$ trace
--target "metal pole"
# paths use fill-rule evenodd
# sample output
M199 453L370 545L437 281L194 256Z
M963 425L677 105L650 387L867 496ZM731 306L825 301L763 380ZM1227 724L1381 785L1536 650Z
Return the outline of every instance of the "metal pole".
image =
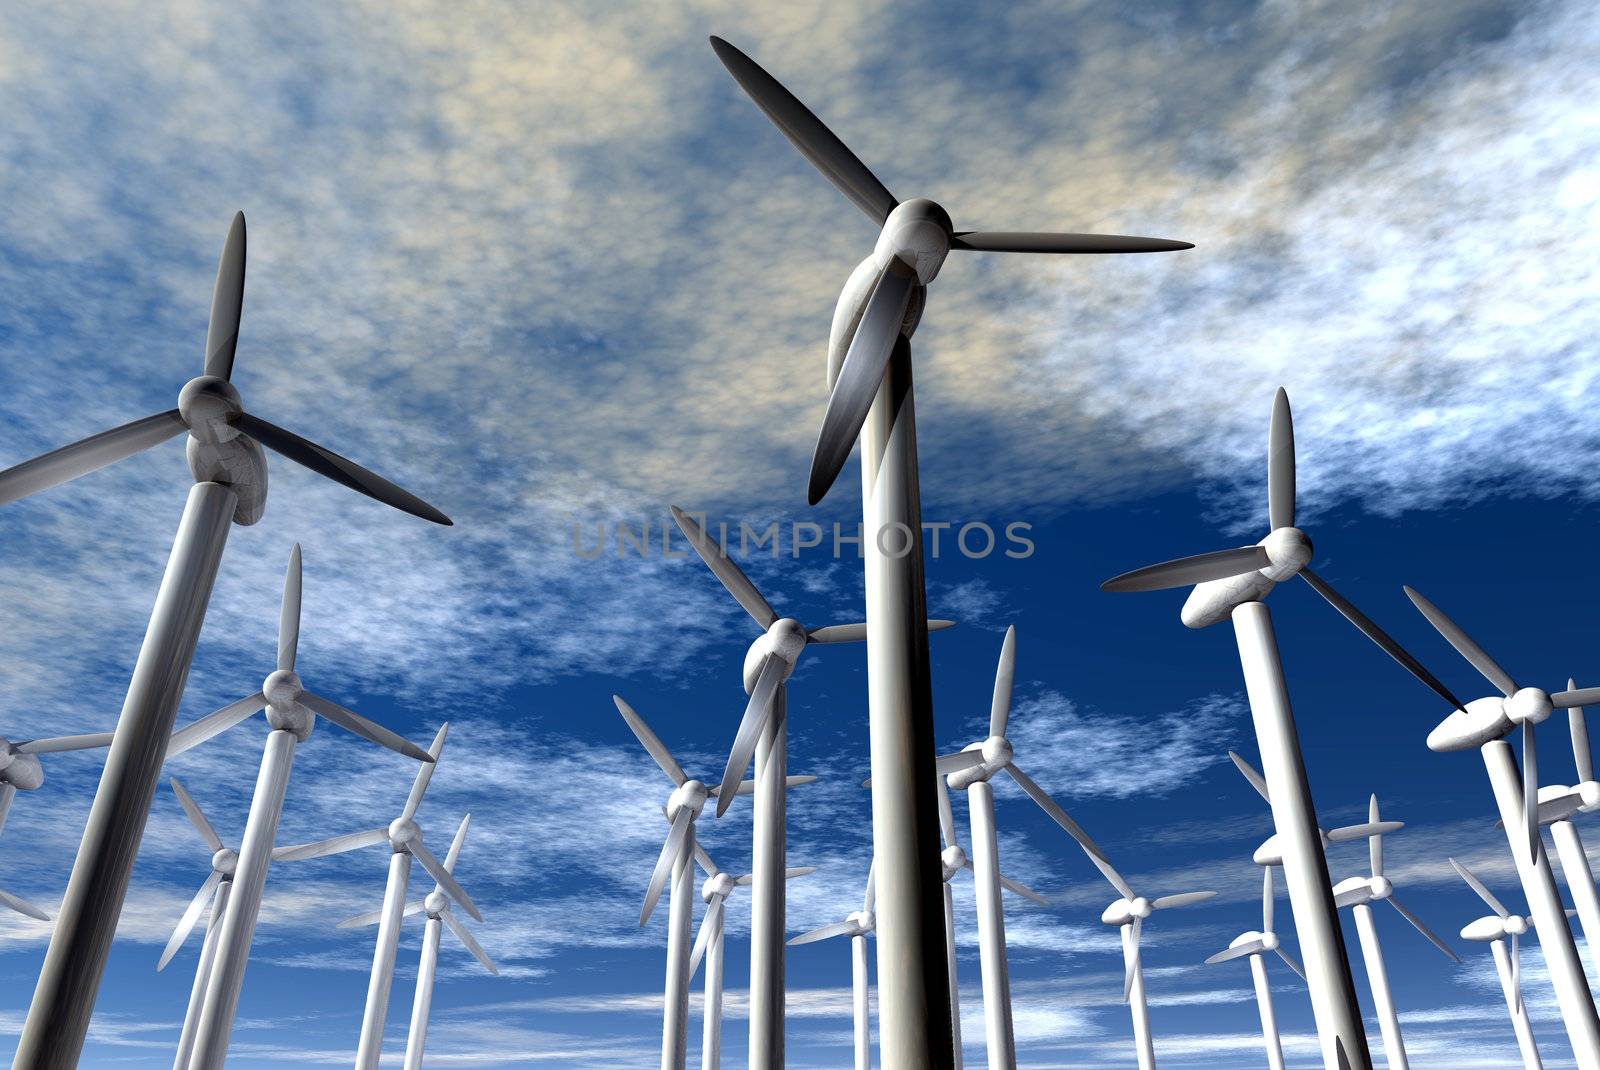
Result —
M379 925L355 1064L356 1070L376 1070L379 1063L390 995L411 867L411 855L405 851L394 851L391 856L382 916Z
M998 845L995 827L992 784L980 779L967 787L973 854L975 894L978 920L988 1070L1015 1070L1016 1062L1003 911L999 878Z
M1563 877L1576 910L1584 935L1592 966L1600 965L1600 898L1581 838L1575 824L1568 819L1551 823L1550 827Z
M1504 939L1498 939L1491 942L1491 948L1501 981L1513 1027L1526 1070L1543 1070L1543 1065L1532 1032L1525 1003L1519 1007L1510 957Z
M867 941L865 935L858 934L852 937L852 983L854 1030L854 1070L871 1070L870 1016Z
M206 991L189 1070L221 1070L224 1064L275 839L298 739L291 731L276 729L268 733L252 802L241 844L231 892L218 935L216 955Z
M702 1055L702 1070L720 1070L724 950L723 933L720 926L711 938L705 954L704 973L704 1001Z
M758 743L756 755L751 900L751 947L748 1067L752 1070L784 1070L784 1003L786 867L786 688L780 686L774 696L772 713Z
M59 912L13 1062L14 1070L69 1070L77 1065L138 848L237 501L232 488L204 481L191 488Z
M1391 1070L1407 1070L1409 1066L1397 1014L1370 906L1362 902L1352 908L1355 919L1371 992L1379 1020L1387 1066Z
M404 1070L420 1070L422 1062L431 1009L431 999L434 985L442 925L441 918L430 916L426 922L413 1006L404 1059Z
M695 827L691 821L684 845L674 862L671 879L661 1061L662 1070L685 1070L689 983L690 931L692 919L693 881L692 861L695 842Z
M1232 617L1275 827L1283 853L1283 870L1308 979L1308 989L1327 1070L1372 1070L1372 1063L1334 900L1305 767L1268 608L1261 602L1246 602L1234 608Z
M947 970L951 1001L951 1019L953 1063L954 1070L963 1070L964 1055L960 1019L959 994L953 890L949 880L944 883L943 896L947 954Z
M174 1062L174 1070L186 1070L192 1053L206 986L215 957L216 937L231 889L231 880L220 881L215 890L195 976Z
M1600 1024L1545 851L1540 851L1531 859L1524 818L1521 780L1511 746L1503 739L1488 742L1481 749L1508 841L1520 877L1564 1023L1579 1070L1600 1070Z
M1136 960L1132 984L1129 991L1129 1005L1139 1070L1154 1070L1155 1062L1142 969L1142 960ZM1133 952L1131 923L1119 926L1125 954L1130 956Z
M901 337L860 435L867 624L874 858L876 869L880 1052L886 1070L947 1070L951 1067L950 994L942 960L944 942L929 655L910 347Z
M1264 961L1260 954L1253 954L1249 959L1261 1023L1269 1070L1285 1070L1280 1037Z

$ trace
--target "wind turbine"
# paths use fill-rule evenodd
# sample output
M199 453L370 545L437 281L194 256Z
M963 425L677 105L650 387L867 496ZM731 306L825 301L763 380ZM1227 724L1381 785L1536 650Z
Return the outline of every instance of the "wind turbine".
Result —
M700 891L706 908L690 959L689 971L691 978L705 960L702 1052L702 1070L718 1070L720 1063L722 1012L725 904L737 888L750 885L753 878L750 874L734 877L722 870L698 842L695 846L695 857L707 874ZM788 867L785 878L792 879L814 873L817 867Z
M1329 831L1318 828L1317 833L1323 850L1336 843L1350 842L1396 831L1404 827L1402 822L1374 820L1352 825L1339 827ZM1260 772L1236 752L1228 751L1228 756L1241 774L1270 806L1271 802L1266 783ZM1283 860L1279 837L1275 833L1261 844L1253 854L1253 862L1262 867L1283 866Z
M1124 1001L1129 1004L1139 1066L1141 1070L1154 1070L1155 1062L1142 969L1141 938L1143 923L1156 911L1178 907L1212 899L1218 894L1214 891L1180 893L1151 899L1137 894L1128 882L1107 862L1100 870L1121 896L1103 911L1101 920L1104 924L1118 926L1121 935L1125 964Z
M226 903L216 941L215 959L207 982L190 1066L192 1070L220 1070L225 1058L296 747L309 736L319 716L363 738L420 761L432 764L434 757L398 735L360 715L305 689L295 670L301 610L301 553L298 543L291 550L280 614L277 667L266 679L260 691L242 702L250 704L237 718L241 720L265 703L269 731L233 878L233 890Z
M357 1070L377 1070L393 977L400 927L409 883L412 858L416 858L443 889L476 920L482 921L481 913L464 890L424 844L421 829L415 819L444 746L449 723L442 725L427 753L432 760L422 764L416 772L409 794L399 816L386 826L338 836L318 842L276 849L273 854L274 861L308 859L333 855L385 843L391 851L384 903L376 941L356 1061Z
M1014 750L1006 735L1015 670L1016 631L1014 626L1007 629L998 663L991 706L988 737L956 753L940 757L934 763L938 773L947 777L949 787L967 792L979 936L987 1054L990 1070L1015 1070L1016 1060L1001 891L1003 882L1000 872L991 778L1003 770L1080 845L1093 863L1115 884L1118 880L1101 850L1088 835L1047 793L1013 763Z
M934 753L910 340L924 306L926 291L950 249L1008 252L1111 253L1176 250L1191 247L1183 242L1099 235L956 231L947 212L930 199L898 201L846 145L784 87L735 47L713 36L711 46L742 89L806 158L881 230L874 250L849 276L835 309L828 350L829 401L815 448L807 494L813 505L829 490L859 436L861 447L863 520L872 755L874 844L881 900L880 952L897 967L880 978L883 1057L890 1066L930 1058L937 1067L949 1064L947 983L930 956L939 943L941 876L932 859L938 840L932 764Z
M43 784L44 772L38 754L79 750L108 746L112 739L112 732L14 742L0 738L0 830L3 830L10 806L18 790L36 790ZM0 904L23 915L47 922L52 920L47 912L27 901L0 889Z
M1451 713L1427 735L1430 750L1446 752L1478 748L1484 760L1500 816L1534 922L1560 1010L1580 1070L1600 1070L1600 1022L1539 832L1537 771L1534 726L1549 717L1556 708L1571 708L1600 701L1600 688L1572 689L1554 694L1532 687L1520 687L1460 626L1419 593L1406 586L1406 594L1440 634L1503 694L1477 699ZM1521 725L1524 769L1520 778L1511 746L1504 737Z
M1460 931L1463 939L1490 944L1513 1028L1526 1070L1542 1070L1542 1063L1533 1034L1522 993L1520 963L1520 937L1526 934L1534 919L1511 913L1503 904L1465 865L1451 857L1450 863L1462 878L1494 913L1471 922ZM1506 945L1506 937L1510 939L1509 954Z
M454 889L461 888L452 875L470 823L470 814L463 817L440 870L448 880L436 882L435 887L424 899L403 906L403 917L421 913L427 918L419 963L416 989L403 1066L407 1070L421 1070L442 927L448 927L467 950L492 974L498 975L498 968L471 933L452 913L451 899L463 902ZM341 922L338 928L353 928L382 922L388 913L387 907Z
M1389 1070L1407 1070L1409 1065L1400 1028L1398 1016L1373 918L1371 903L1385 900L1419 932L1451 960L1459 964L1460 958L1393 894L1393 883L1384 874L1383 834L1379 832L1368 839L1370 873L1368 877L1353 876L1339 882L1333 889L1337 907L1352 907L1374 1003L1377 1010ZM1381 820L1378 798L1373 794L1369 801L1369 823L1378 824Z
M1273 951L1304 981L1305 971L1286 950L1274 928L1274 897L1273 866L1264 866L1262 924L1260 931L1246 931L1234 939L1227 949L1206 959L1206 964L1213 964L1249 956L1269 1070L1284 1070L1285 1066L1280 1037L1265 966L1264 953Z
M866 941L867 936L876 932L876 861L870 865L861 912L852 912L842 921L830 924L788 940L788 946L797 946L840 936L850 936L852 947L852 982L854 1037L854 1070L871 1070L871 1050L868 959ZM880 994L880 1051L882 1046L881 1023L882 1007ZM884 1055L885 1066L891 1065Z
M787 698L785 683L809 645L864 641L867 637L867 625L851 624L808 629L792 618L780 617L748 577L692 517L674 505L671 510L676 523L697 554L763 632L746 651L742 680L749 698L725 768L716 814L720 817L731 803L735 788L754 759L756 788L753 803L752 905L749 1031L752 1069L781 1070L784 1063L784 976L786 816ZM954 622L940 621L925 624L936 630Z
M188 431L187 458L194 479L128 691L18 1046L15 1064L69 1070L78 1060L137 850L159 778L167 736L171 731L231 522L246 525L259 521L266 502L267 470L262 446L369 497L436 523L449 524L449 519L419 498L341 456L246 412L231 379L239 329L246 261L246 222L241 212L233 217L216 278L202 375L184 385L175 408L96 435L0 472L0 505L102 468Z
M1190 628L1200 628L1232 618L1277 835L1281 842L1285 877L1308 977L1308 988L1326 1065L1337 1067L1344 1061L1353 1070L1370 1070L1372 1064L1339 921L1310 788L1271 619L1263 599L1279 584L1298 575L1341 614L1428 687L1456 707L1459 703L1444 686L1399 644L1308 567L1313 555L1311 540L1295 523L1295 456L1292 417L1286 391L1278 389L1274 402L1268 449L1268 494L1270 533L1257 544L1174 560L1122 574L1101 585L1107 591L1148 591L1195 584L1180 617Z

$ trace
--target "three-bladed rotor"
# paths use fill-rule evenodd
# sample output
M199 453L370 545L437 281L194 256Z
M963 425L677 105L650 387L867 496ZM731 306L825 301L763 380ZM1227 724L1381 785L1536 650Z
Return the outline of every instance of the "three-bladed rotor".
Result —
M1274 867L1266 866L1263 870L1263 896L1261 929L1257 931L1248 931L1235 938L1225 950L1207 958L1204 964L1214 964L1252 955L1259 955L1269 951L1274 952L1304 981L1306 977L1305 970L1283 946L1274 926L1275 891L1273 873Z
M797 946L842 936L852 937L864 937L874 932L876 928L875 901L875 881L876 859L870 865L864 893L862 909L858 912L851 912L841 921L829 924L792 938L786 942L788 946Z
M1384 873L1383 832L1379 831L1368 837L1370 871L1367 877L1354 876L1339 882L1333 888L1336 906L1341 908L1381 901L1387 902L1419 932L1452 961L1460 961L1454 951L1395 896L1393 883ZM1382 823L1377 795L1373 794L1369 800L1369 825L1377 826Z
M1519 1014L1523 1008L1520 968L1520 938L1535 924L1532 917L1512 914L1504 905L1472 871L1453 857L1449 862L1463 880L1493 912L1493 916L1478 919L1461 929L1462 939L1478 942L1492 942L1509 937L1511 944L1511 975L1508 1001L1513 1001Z
M707 875L701 887L701 898L707 905L690 957L689 974L693 977L712 940L720 936L723 930L727 901L739 887L747 887L753 883L753 875L748 873L736 877L722 870L698 842L695 847L695 858ZM785 870L785 879L789 880L815 873L817 867L790 867Z
M189 794L177 777L170 777L169 782L177 799L207 848L213 851L210 860L211 871L189 903L172 932L157 965L157 971L164 970L193 930L209 904L214 904L216 890L221 883L232 880L238 861L238 851L224 843L198 804Z

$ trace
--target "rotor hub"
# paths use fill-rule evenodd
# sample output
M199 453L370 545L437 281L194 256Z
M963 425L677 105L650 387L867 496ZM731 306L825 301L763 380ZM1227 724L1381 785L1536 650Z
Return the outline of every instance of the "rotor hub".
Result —
M800 655L808 643L806 630L799 622L791 618L779 618L749 646L743 668L743 685L747 694L752 693L756 685L762 660L770 654L785 665L784 680L791 674Z
M214 376L201 375L186 383L179 395L178 406L180 414L194 437L203 443L212 444L230 441L241 433L231 421L243 412L242 403L239 393L227 380Z
M690 811L691 818L698 817L709 798L709 790L703 782L691 779L678 786L669 797L666 806L668 819L675 819L679 811L686 808Z
M941 860L944 871L944 879L948 880L967 866L967 857L963 849L958 845L952 844L941 851Z
M1143 919L1149 918L1153 912L1153 903L1148 899L1141 896L1136 896L1128 902L1128 912L1131 917Z
M1505 713L1514 724L1540 724L1551 716L1554 710L1553 704L1548 693L1538 688L1527 687L1518 690L1505 700Z
M726 898L731 895L736 885L735 880L727 874L720 872L706 878L702 885L701 892L701 899L708 904L716 897Z
M396 850L402 849L411 843L418 841L421 836L421 829L414 820L407 818L397 818L387 826L387 834L392 847Z
M1278 582L1291 578L1309 563L1313 555L1313 547L1310 539L1303 531L1294 527L1281 527L1272 531L1261 543L1271 562L1267 568L1260 570L1265 577Z
M19 790L33 790L39 788L44 781L44 771L42 763L37 755L32 754L9 752L0 764L0 782L6 783Z
M856 911L848 915L846 920L854 926L856 931L853 935L857 935L872 931L875 925L875 916L873 912L867 911Z
M212 869L226 877L234 874L236 870L238 859L237 851L225 847L218 850L213 854L211 863Z
M293 670L281 669L273 672L266 678L262 686L262 692L269 706L291 707L297 704L298 697L304 690L301 680Z
M1600 782L1594 781L1587 781L1577 786L1577 791L1582 802L1582 808L1586 813L1600 807Z
M985 765L994 769L998 769L1007 765L1011 762L1014 753L1012 746L1004 736L990 736L981 745L981 751Z
M1264 932L1261 936L1260 941L1264 950L1269 951L1276 950L1280 945L1281 941L1275 932Z
M1377 876L1368 881L1372 899L1380 900L1388 898L1393 893L1393 884L1387 877Z
M423 901L424 911L429 917L440 917L448 907L448 899L442 891L435 889L427 894Z
M1520 936L1528 933L1528 923L1524 917L1514 915L1503 920L1503 930L1507 936Z
M926 286L937 276L950 249L953 224L947 212L938 203L926 198L915 198L897 205L885 220L874 251L874 258L881 270L892 259L898 259L915 270L919 283Z

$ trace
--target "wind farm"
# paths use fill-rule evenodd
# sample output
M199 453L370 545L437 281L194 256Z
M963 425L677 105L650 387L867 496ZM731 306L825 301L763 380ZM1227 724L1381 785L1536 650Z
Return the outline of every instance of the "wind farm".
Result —
M1563 0L1512 14L1268 11L949 11L565 11L400 10L184 12L158 40L126 12L0 18L0 189L15 205L0 251L0 541L9 581L0 612L0 1058L16 1067L550 1067L1216 1070L1600 1070L1600 897L1587 818L1600 804L1588 723L1594 483L1593 192L1584 20ZM167 509L183 438L186 505ZM104 163L65 149L72 136L104 143ZM1456 657L1490 689L1473 699Z

